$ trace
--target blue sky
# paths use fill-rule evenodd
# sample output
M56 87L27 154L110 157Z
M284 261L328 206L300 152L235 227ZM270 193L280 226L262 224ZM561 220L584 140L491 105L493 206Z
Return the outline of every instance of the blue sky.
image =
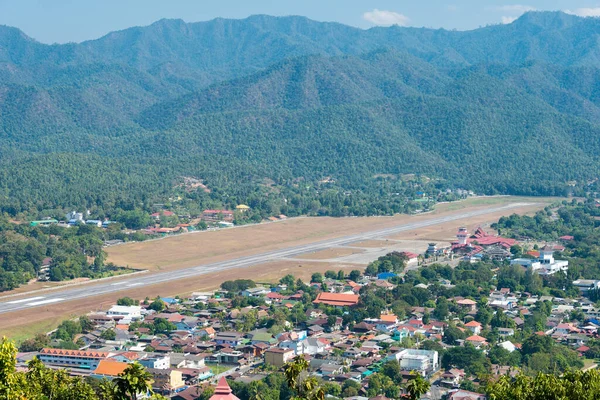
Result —
M216 17L243 18L253 14L288 15L302 15L320 21L334 21L363 28L367 28L377 25L398 25L466 30L497 23L507 23L528 10L563 10L583 16L600 16L600 0L533 0L524 2L485 0L272 0L31 0L0 0L0 24L18 27L30 36L44 43L62 43L72 41L78 42L99 37L111 31L122 29L132 26L147 25L161 18L180 18L188 22L205 21Z

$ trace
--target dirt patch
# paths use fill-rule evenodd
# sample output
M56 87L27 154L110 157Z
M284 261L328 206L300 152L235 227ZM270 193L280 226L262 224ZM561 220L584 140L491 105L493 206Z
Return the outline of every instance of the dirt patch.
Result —
M307 253L297 256L293 257L297 259L322 260L329 260L356 254L364 253L364 250L353 248L337 247L333 248L315 252Z

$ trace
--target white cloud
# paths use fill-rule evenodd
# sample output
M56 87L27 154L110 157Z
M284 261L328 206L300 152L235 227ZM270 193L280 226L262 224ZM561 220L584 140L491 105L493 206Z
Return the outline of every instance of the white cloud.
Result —
M375 25L380 26L393 26L391 25L407 26L410 21L408 17L402 14L396 12L383 10L374 9L374 10L367 12L363 13L363 19Z
M509 24L515 21L518 17L502 16L501 20L503 24Z
M513 5L509 5L499 6L494 8L495 10L505 12L522 14L531 11L536 11L536 8L528 5L514 4Z
M573 10L565 10L565 13L574 15L582 17L600 17L600 7L596 7L598 8L580 8Z

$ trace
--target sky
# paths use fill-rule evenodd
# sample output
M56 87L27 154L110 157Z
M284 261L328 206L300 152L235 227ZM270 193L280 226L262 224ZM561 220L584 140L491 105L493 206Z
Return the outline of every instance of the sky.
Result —
M333 21L366 29L375 26L385 26L394 25L467 30L491 24L509 23L528 10L560 10L581 16L600 17L600 0L532 0L521 3L493 0L276 0L0 0L0 24L17 27L33 38L44 43L55 43L78 42L98 38L109 32L135 26L144 26L163 18L180 18L187 22L205 21L218 17L239 19L256 14L283 15L302 15L318 21Z

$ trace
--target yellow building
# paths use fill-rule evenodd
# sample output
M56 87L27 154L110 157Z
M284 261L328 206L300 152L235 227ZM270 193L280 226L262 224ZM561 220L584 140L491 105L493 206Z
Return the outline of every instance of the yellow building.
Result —
M250 208L249 206L244 204L239 204L241 205L236 206L236 210L241 212L245 212L249 210Z
M154 381L152 385L154 391L160 393L167 394L171 394L176 390L181 388L186 385L181 371L170 369L157 369L151 368L147 370L152 374Z

